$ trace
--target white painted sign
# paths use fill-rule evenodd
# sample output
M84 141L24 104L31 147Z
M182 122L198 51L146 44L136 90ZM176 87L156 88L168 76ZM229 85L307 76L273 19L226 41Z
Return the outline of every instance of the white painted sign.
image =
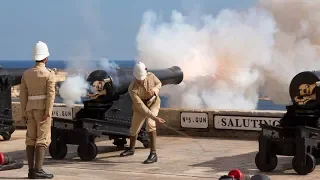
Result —
M220 116L216 115L215 117L214 115L214 127L217 129L224 129L243 130L248 130L259 131L261 130L260 125L261 124L267 124L275 126L280 124L280 120L281 118L258 117L254 117L234 116Z
M181 112L180 118L181 120L181 126L185 128L208 128L208 114L206 113L195 113Z
M73 119L73 109L70 107L53 107L53 109L52 116L55 117L63 118L68 119Z

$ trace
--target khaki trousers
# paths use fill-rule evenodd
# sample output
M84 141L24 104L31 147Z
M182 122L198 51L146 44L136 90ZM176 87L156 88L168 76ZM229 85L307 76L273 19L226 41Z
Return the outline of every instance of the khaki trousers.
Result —
M130 136L136 136L139 132L145 121L146 119L146 130L147 132L151 132L156 130L156 124L155 120L150 119L152 118L147 118L144 114L134 111L133 114L131 125L129 132ZM150 109L153 113L158 114L160 108L157 106L155 107L151 107Z
M50 145L51 141L51 125L52 121L51 119L46 121L42 123L45 110L32 110L26 112L27 116L27 126L26 141L26 145L33 146L41 146L46 148Z

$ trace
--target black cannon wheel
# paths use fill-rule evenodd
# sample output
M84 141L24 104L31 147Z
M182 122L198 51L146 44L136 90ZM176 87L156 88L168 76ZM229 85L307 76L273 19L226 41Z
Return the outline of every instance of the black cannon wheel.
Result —
M150 141L148 140L143 140L142 143L145 149L146 148L150 148Z
M293 158L292 162L292 166L295 171L300 175L307 175L307 174L312 172L315 168L316 164L316 160L315 160L314 156L308 153L307 155L306 153L306 163L304 166L302 162L298 162L296 156Z
M0 135L4 138L2 139L6 141L11 139L11 134L9 132L5 132Z
M115 138L113 144L117 146L119 148L124 148L127 143L126 138L117 138L116 140Z
M144 148L149 148L150 146L150 140L147 133L144 131L144 133L141 129L142 133L141 131L140 134L138 138L136 139L138 140L143 144Z
M90 161L96 157L98 153L98 149L95 143L91 142L85 145L79 145L77 150L78 154L78 155L82 160L86 161Z
M258 169L263 172L269 172L273 171L276 167L278 162L277 156L274 154L268 154L266 155L266 159L262 158L261 154L259 151L256 155L255 159L255 163Z
M52 142L49 146L49 153L53 159L62 159L66 157L68 150L67 145L61 141L57 140L55 145L55 147L53 143Z

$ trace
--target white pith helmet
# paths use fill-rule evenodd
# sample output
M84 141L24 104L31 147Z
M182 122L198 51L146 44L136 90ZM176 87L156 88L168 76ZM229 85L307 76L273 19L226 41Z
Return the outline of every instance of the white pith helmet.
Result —
M40 61L46 58L50 55L49 52L48 47L44 42L40 41L38 41L34 47L33 50L33 60L38 61Z
M146 78L147 74L147 69L144 63L140 62L139 62L135 64L133 72L134 77L138 80L144 80Z

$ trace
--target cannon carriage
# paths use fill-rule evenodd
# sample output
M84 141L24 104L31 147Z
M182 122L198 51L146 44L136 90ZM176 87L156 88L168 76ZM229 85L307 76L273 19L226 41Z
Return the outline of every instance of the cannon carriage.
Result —
M95 138L103 136L108 136L110 140L114 140L113 144L119 147L124 147L127 143L126 139L129 138L129 129L131 125L132 112L131 99L130 95L128 93L128 88L133 79L133 68L127 68L123 69L119 68L108 72L104 70L97 70L92 72L86 79L93 88L93 92L89 92L87 99L83 99L83 108L78 111L73 120L53 117L52 134L52 141L49 147L49 152L52 158L57 159L63 159L67 154L68 149L66 144L78 145L77 153L80 158L85 161L89 161L95 158L98 153L98 149L95 143ZM174 66L170 68L158 70L152 70L148 71L155 74L161 82L163 86L170 84L179 84L183 79L183 73L179 67ZM144 125L141 129L137 139L142 143L145 148L149 148L149 138Z
M261 125L262 130L259 139L259 152L256 154L255 161L257 167L260 171L267 172L273 171L276 168L278 161L277 155L288 156L293 156L292 163L293 168L299 175L305 175L312 172L316 166L316 161L320 156L320 78L320 71L305 71L296 75L292 80L289 87L289 91L292 104L285 107L288 110L280 120L280 124L278 126L274 126L265 124Z

